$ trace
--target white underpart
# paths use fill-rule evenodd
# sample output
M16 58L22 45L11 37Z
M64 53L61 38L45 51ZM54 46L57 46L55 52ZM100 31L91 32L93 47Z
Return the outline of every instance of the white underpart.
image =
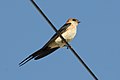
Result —
M69 30L62 34L62 35L67 42L69 42L75 37L76 33L76 29L74 27L74 31L73 29L71 30ZM55 41L59 47L64 47L66 45L64 41L59 37L55 40Z
M69 42L75 37L76 33L76 27L71 29L70 29L63 33L62 35L67 42ZM49 45L49 47L53 48L56 47L64 47L66 45L64 41L59 37L54 41L54 42Z

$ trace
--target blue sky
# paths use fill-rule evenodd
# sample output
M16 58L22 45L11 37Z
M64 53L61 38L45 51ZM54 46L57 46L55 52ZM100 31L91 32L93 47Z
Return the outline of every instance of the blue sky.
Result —
M0 80L56 80L94 80L91 76L75 57L69 49L63 48L56 51L50 55L40 60L36 61L32 60L28 63L21 67L18 66L18 63L32 53L37 50L41 48L52 36L55 32L54 31L45 20L38 12L29 0L1 0L0 3L0 64L1 62L0 71ZM56 27L58 29L64 24L67 19L71 17L79 19L81 22L78 27L77 34L74 40L70 43L72 46L85 62L97 76L101 80L119 80L120 70L120 42L120 5L119 6L120 1L118 0L70 0L51 0L48 2L47 0L39 1L41 0L36 0L36 2L42 9L44 13L48 16L51 21Z

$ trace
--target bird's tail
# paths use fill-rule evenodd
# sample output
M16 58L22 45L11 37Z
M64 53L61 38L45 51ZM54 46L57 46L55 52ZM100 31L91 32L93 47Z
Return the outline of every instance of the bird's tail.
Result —
M47 49L41 49L32 54L25 59L21 62L20 61L19 66L21 66L28 62L29 61L34 58L34 60L37 60L43 57L48 55L49 54L58 49L58 46L57 48Z
M19 66L21 66L28 62L29 61L34 58L38 55L38 52L40 54L42 50L41 49L37 51L29 56L19 63Z

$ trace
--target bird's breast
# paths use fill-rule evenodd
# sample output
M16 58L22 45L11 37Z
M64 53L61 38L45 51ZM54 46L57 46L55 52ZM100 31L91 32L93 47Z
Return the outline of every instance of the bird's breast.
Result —
M62 35L67 42L69 42L75 37L76 33L76 28L72 28L72 29L65 30L67 31L62 34ZM59 47L62 47L66 45L64 41L59 37L55 40L55 43L59 45Z

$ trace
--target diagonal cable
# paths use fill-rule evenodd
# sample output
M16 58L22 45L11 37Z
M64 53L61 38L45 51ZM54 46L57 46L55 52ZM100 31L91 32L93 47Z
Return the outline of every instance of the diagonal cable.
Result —
M61 35L59 31L57 31L57 30L47 17L37 5L34 1L35 0L30 0L32 3L36 8L39 12L39 13L43 14L42 15L48 23L55 31L59 36L60 34L60 36L65 43L66 43L69 48L78 59L87 70L95 80L99 80L98 79L95 75L85 63L81 58L70 45Z

